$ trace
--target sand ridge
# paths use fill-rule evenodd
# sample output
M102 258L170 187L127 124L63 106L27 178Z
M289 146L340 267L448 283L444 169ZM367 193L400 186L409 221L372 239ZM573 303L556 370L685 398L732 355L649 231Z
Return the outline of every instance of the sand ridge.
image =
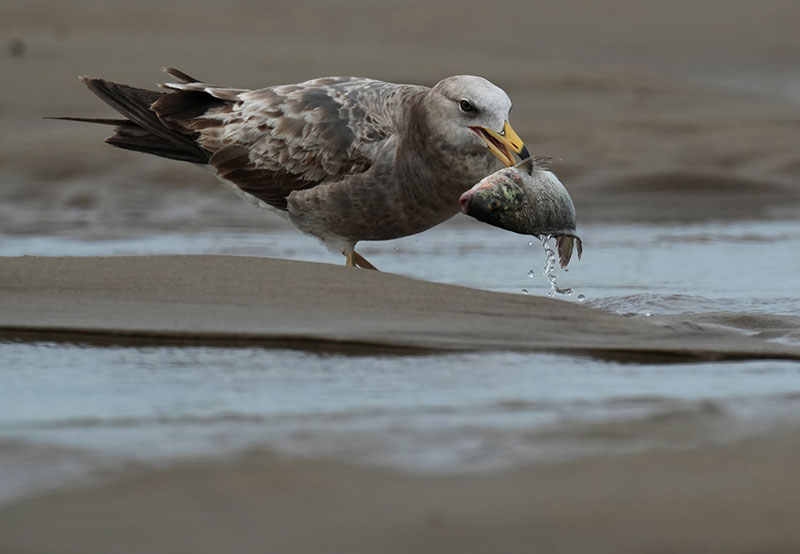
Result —
M521 296L425 282L401 276L309 262L230 256L40 257L3 258L0 264L0 332L7 338L71 339L90 338L185 341L189 343L226 342L234 344L315 348L374 348L443 351L504 350L566 352L619 359L648 357L667 361L769 358L800 359L800 347L774 343L700 325L657 324L549 298Z

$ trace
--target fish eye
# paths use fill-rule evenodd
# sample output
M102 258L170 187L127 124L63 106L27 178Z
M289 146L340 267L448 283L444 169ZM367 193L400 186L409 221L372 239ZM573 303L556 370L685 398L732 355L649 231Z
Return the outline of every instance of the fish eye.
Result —
M476 110L472 103L465 99L461 99L459 103L459 106L462 111L466 113L472 112Z
M495 211L500 208L501 205L499 201L495 199L494 199L489 202L488 207L490 211Z

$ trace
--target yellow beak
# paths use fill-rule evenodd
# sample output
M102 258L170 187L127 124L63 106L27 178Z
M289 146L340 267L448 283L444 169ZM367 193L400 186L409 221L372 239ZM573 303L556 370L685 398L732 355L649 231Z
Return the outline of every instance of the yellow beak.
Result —
M515 165L515 160L511 152L517 153L522 160L530 157L528 150L521 139L506 120L502 134L485 127L471 127L486 143L490 151L503 162L505 166L509 167Z

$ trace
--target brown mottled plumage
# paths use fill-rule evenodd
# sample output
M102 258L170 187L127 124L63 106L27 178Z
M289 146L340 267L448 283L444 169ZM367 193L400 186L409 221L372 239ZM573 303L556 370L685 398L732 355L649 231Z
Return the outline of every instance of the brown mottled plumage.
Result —
M432 88L396 84L356 77L328 77L295 84L252 90L220 87L203 83L171 67L165 71L180 82L160 85L166 92L149 91L98 79L81 78L87 87L127 119L61 118L115 125L117 130L106 142L118 147L211 166L218 176L246 200L282 212L300 229L321 239L329 248L346 254L350 264L358 240L386 240L421 232L457 214L459 195L492 170L496 156L507 162L514 159L509 149L526 156L527 152L507 123L511 102L502 90L480 77L460 76L445 79Z

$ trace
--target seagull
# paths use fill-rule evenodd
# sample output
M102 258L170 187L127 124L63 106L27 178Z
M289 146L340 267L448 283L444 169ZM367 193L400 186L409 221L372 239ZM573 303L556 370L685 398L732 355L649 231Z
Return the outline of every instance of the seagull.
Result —
M346 256L346 266L376 269L354 249L361 240L389 240L422 232L459 213L459 196L492 171L498 159L506 166L515 165L514 153L524 160L531 155L509 122L511 100L503 90L480 76L461 75L444 78L431 88L350 76L318 78L300 83L250 90L209 85L173 68L162 69L177 82L159 84L163 91L142 89L97 78L81 77L83 84L125 118L109 119L67 117L55 118L116 126L115 132L105 142L117 147L209 167L224 184L250 203L279 212L303 232L321 240L328 249Z

